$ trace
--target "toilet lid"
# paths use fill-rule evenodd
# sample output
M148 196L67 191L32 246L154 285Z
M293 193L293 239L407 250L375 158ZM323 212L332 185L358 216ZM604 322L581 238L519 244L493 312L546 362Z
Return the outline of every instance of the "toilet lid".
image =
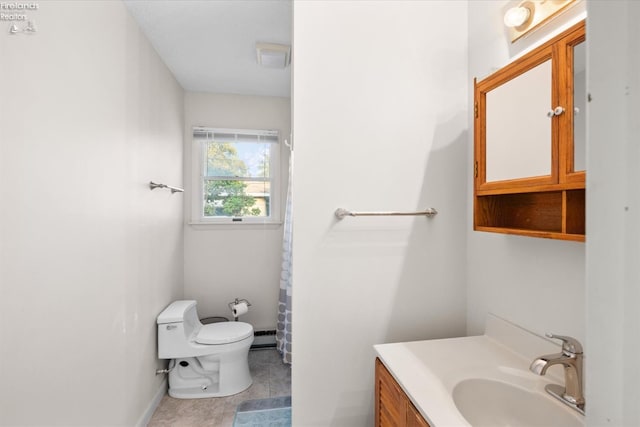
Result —
M228 321L230 322L221 322L203 325L196 337L195 342L202 344L225 344L239 341L253 335L253 329L252 325L244 322Z

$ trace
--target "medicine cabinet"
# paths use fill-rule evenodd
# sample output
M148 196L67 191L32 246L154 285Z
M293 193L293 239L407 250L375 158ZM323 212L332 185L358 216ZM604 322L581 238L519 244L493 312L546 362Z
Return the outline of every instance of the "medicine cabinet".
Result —
M585 106L586 102L585 57L585 26L584 20L479 82L475 80L474 121L474 230L567 240L585 241Z

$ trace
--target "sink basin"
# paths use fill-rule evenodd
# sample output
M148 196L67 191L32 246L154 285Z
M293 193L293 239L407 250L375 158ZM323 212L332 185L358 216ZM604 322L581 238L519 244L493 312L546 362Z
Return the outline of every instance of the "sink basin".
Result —
M496 427L507 426L582 427L584 423L584 418L571 409L543 394L526 390L508 383L482 378L472 378L463 380L456 384L453 390L452 396L457 409L470 424L475 427Z

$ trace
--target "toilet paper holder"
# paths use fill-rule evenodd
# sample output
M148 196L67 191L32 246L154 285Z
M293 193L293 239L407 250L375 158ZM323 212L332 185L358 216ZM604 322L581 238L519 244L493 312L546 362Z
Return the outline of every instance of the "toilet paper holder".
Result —
M244 303L248 308L252 305L248 300L244 299L234 298L236 299L232 302L228 303L228 306L234 315L234 320L238 321L236 320L239 318L235 315L235 311L234 308L238 305Z

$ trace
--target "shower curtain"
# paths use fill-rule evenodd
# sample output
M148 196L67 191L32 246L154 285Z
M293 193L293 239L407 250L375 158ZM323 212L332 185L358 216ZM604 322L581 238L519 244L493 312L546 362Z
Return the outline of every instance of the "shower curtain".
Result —
M283 236L282 265L280 284L278 311L278 319L276 327L276 337L277 347L282 356L283 361L290 364L292 360L291 316L292 280L292 214L291 193L293 161L293 149L290 156L288 187L285 212Z

